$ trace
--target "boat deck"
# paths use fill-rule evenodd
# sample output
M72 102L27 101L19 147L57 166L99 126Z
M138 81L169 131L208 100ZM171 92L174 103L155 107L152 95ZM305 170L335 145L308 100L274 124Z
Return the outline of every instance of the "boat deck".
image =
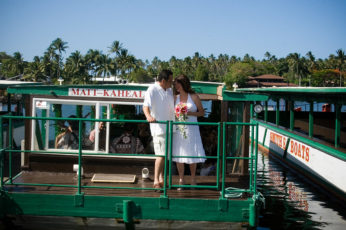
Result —
M60 185L77 185L78 181L75 173L44 172L36 171L22 171L19 176L15 178L14 183L47 184L42 186L26 185L5 185L8 192L20 192L40 194L48 194L71 195L75 194L79 189L72 187L61 187L49 186L49 184ZM133 197L159 197L162 193L151 190L146 190L146 188L152 188L153 184L152 179L142 179L140 175L136 175L136 179L134 183L94 182L91 181L93 174L91 173L86 173L81 182L82 186L97 186L97 188L83 188L82 191L86 195L91 195ZM219 199L221 193L216 189L194 188L184 188L181 192L174 188L171 189L167 190L167 196L174 198L186 198ZM243 183L246 181L240 181L240 176L235 176L226 178L226 187L244 187L246 183ZM197 176L198 185L216 185L216 176ZM176 175L172 177L172 184L177 184L179 178ZM188 186L190 180L190 176L186 176L186 183ZM107 189L99 188L99 186L107 187ZM124 187L126 189L121 189L120 187ZM245 194L242 198L246 198ZM109 187L118 187L116 188L111 188Z
M82 192L87 195L138 197L160 197L163 193L148 189L153 187L154 160L150 159L139 161L135 159L116 159L112 158L108 159L100 158L83 158L83 164L84 174L81 182L81 186L94 186L98 188L82 188ZM77 159L76 157L68 157L50 156L48 157L36 155L30 156L30 169L14 173L19 173L12 182L20 185L5 185L6 189L11 192L20 192L42 194L65 194L72 195L77 193L78 187L61 187L49 186L53 184L59 186L63 185L74 186L78 186L77 174L72 169ZM174 198L220 199L221 179L220 177L219 189L213 188L184 188L181 192L175 188L167 189L167 196ZM131 183L119 182L121 183L109 182L92 182L92 176L99 173L108 175L121 174L130 174L136 176L135 182ZM228 175L225 179L225 187L233 187L243 189L248 189L249 185L249 181L248 176L234 175ZM196 178L198 186L216 186L216 176L198 176ZM150 177L143 180L141 172L144 167L148 168L150 173ZM172 185L178 185L179 176L175 174L173 167L172 180ZM191 180L189 175L184 175L185 185L189 185ZM28 184L44 184L39 186L35 185L22 185L23 183ZM247 194L243 194L242 198L248 198ZM99 188L100 186L108 188Z

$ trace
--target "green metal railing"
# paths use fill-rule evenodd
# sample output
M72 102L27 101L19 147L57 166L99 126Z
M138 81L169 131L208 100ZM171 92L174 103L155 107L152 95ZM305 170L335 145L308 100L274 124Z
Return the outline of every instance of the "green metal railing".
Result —
M222 165L223 163L222 170L223 168L222 177L222 187L221 194L223 199L225 196L225 187L226 165L226 161L229 160L248 160L250 161L249 184L249 188L247 189L238 189L236 188L232 189L233 194L234 193L240 193L247 192L253 194L255 194L257 190L256 178L257 172L257 166L258 144L258 124L256 123L229 122L223 122L223 156ZM251 128L251 146L250 150L249 157L243 157L227 156L226 150L226 131L227 125L235 125L250 126ZM254 133L254 128L256 128L256 130ZM254 151L254 147L255 145L255 149Z
M0 116L0 161L1 191L5 185L45 186L77 188L77 195L83 194L82 189L87 188L110 189L126 189L149 190L158 190L151 188L96 186L86 186L82 185L82 156L89 155L95 155L95 153L84 153L82 147L82 141L83 137L82 130L82 124L87 121L96 122L127 123L148 123L144 120L127 120L105 119L70 118L25 117L24 116ZM257 156L258 150L257 146L258 134L258 127L257 123L225 122L221 123L205 122L185 122L159 121L157 123L166 125L166 129L170 131L166 133L166 141L169 140L164 156L165 160L164 175L164 186L161 190L163 191L163 196L167 198L167 190L173 188L179 187L213 189L219 190L221 176L221 195L220 199L225 199L226 160L250 160L249 189L237 189L232 192L247 192L252 194L256 193ZM199 157L193 156L183 156L183 158L198 158L217 159L216 176L216 181L215 185L176 185L172 184L172 164L167 162L172 162L172 156L173 126L178 124L191 125L202 125L217 126L218 137L217 156L211 156ZM74 151L66 151L26 150L19 150L13 149L12 141L13 139L13 120L34 120L77 121L79 126L78 139L79 143L78 152ZM16 152L41 154L47 155L51 154L74 155L78 155L78 177L77 185L48 184L32 183L24 183L14 182L16 178L20 176L21 172L13 177L12 166L12 153ZM226 149L226 131L227 125L251 126L251 151L249 157L235 157L227 156ZM114 153L97 153L97 155L118 156L143 156L156 158L156 154L136 154ZM8 120L8 140L10 140L7 148L3 148L3 124L4 120ZM4 182L4 157L7 151L9 155L9 178ZM221 125L223 129L222 142L222 159L220 155ZM222 166L222 170L220 170L220 163Z

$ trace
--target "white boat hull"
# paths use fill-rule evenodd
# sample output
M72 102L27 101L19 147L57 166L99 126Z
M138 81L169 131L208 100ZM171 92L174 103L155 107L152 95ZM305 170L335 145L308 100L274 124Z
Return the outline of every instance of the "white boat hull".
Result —
M333 187L346 194L346 180L344 174L346 167L346 161L303 142L292 138L288 139L289 137L276 131L269 129L271 128L259 125L258 136L259 143L265 148L269 150L270 154L274 154L282 161L294 166L299 169L301 169L307 173L312 175L323 184L327 184L329 187Z

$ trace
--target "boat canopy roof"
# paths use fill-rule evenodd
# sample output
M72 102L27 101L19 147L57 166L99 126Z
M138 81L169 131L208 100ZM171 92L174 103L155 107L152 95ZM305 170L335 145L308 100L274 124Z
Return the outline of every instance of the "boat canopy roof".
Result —
M38 82L33 82L21 81L5 80L0 80L0 89L6 89L10 87L19 86L19 85L21 86L28 85L32 86L33 85L42 85L42 83Z
M35 87L27 83L28 84L12 84L8 86L8 92L14 94L35 95L58 96L82 96L105 97L103 94L107 94L107 97L117 98L114 91L132 91L131 95L136 95L140 98L144 97L144 93L151 84L136 83L122 84L105 84L83 85L35 85ZM271 95L278 90L284 94L283 88L263 88L243 89L239 89L236 91L232 91L226 90L226 87L224 83L214 82L191 81L191 86L199 95L202 100L212 100L235 101L264 101L269 100L270 96ZM299 90L302 92L307 92L298 88L286 88L289 90L296 93L294 89ZM323 87L318 89L324 89ZM136 91L136 93L132 92Z
M322 102L337 103L342 104L346 104L346 87L271 87L269 88L243 88L237 89L237 92L258 94L267 95L273 100L281 98L294 101L301 101Z
M67 96L90 96L89 94L94 94L91 96L99 97L104 97L101 93L112 94L112 90L119 91L136 91L143 97L146 90L151 84L128 83L130 84L107 84L85 85L35 85L35 87L30 86L26 85L12 85L8 88L8 92L13 94L36 95L40 95ZM217 100L220 95L221 97L226 85L222 83L210 82L192 81L191 84L196 93L200 95L201 99L210 99ZM82 95L70 95L74 92L77 92Z

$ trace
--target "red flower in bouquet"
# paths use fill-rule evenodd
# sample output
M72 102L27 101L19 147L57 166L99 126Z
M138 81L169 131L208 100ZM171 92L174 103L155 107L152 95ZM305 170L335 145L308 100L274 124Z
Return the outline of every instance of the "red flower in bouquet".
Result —
M188 111L187 104L185 103L180 102L180 103L176 105L175 110L175 112L176 120L182 122L186 122L187 118L187 113ZM187 138L186 129L185 125L177 125L177 129L182 133L185 139Z

